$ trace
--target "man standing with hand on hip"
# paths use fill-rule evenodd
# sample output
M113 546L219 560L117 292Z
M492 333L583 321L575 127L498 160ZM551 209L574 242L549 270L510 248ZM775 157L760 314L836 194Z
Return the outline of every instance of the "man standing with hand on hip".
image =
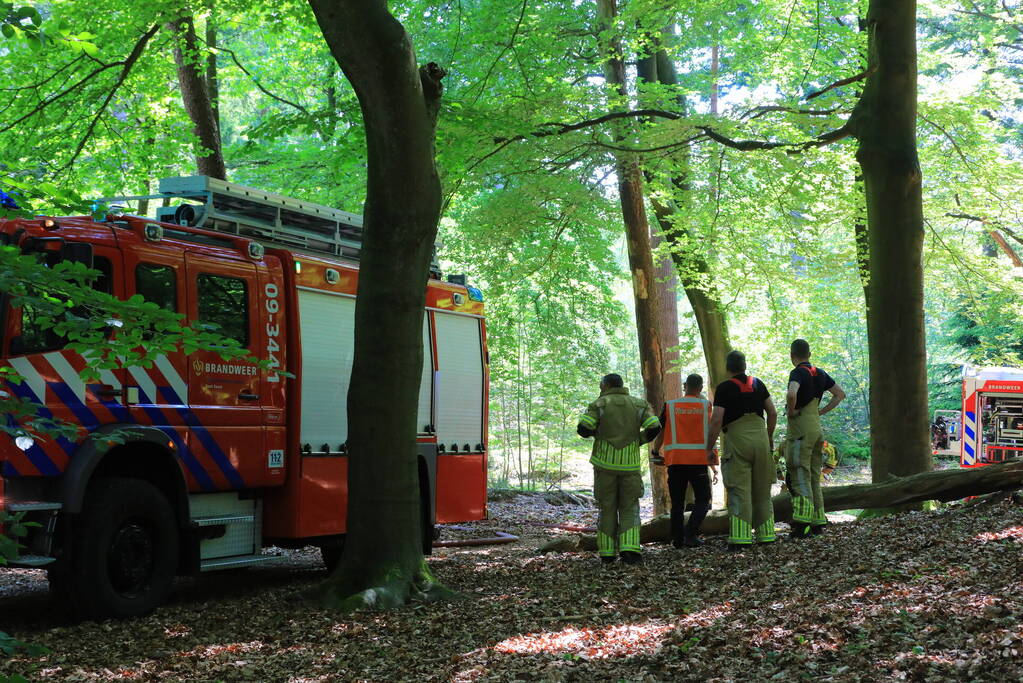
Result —
M733 350L726 357L726 370L730 377L715 388L714 405L706 447L709 458L713 458L713 449L720 432L725 436L721 467L726 493L730 527L728 541L730 550L740 550L754 542L766 543L775 542L773 503L770 490L775 478L772 440L778 414L762 381L746 374L746 360L744 354Z
M824 370L810 363L810 346L806 340L796 339L790 345L790 358L794 368L790 374L786 397L786 413L788 424L786 439L786 464L793 507L792 538L799 539L822 533L827 522L820 483L823 440L820 417L833 410L847 395ZM831 399L822 409L819 405L825 391L831 393Z

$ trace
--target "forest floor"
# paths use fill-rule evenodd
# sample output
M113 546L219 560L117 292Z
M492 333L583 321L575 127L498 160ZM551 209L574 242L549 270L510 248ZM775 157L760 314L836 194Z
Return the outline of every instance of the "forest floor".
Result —
M1020 680L1023 676L1023 501L1021 496L889 517L831 524L825 536L728 553L722 537L709 538L702 548L682 551L661 545L646 546L643 566L602 566L591 552L537 555L536 548L560 532L542 525L554 523L592 524L596 515L590 506L550 505L537 493L491 502L489 520L466 525L470 531L446 530L443 537L492 535L497 529L520 535L521 541L501 546L438 549L428 562L439 578L465 597L455 602L341 616L305 604L301 596L326 575L313 549L284 553L279 565L179 580L173 601L146 618L116 622L69 622L49 600L42 572L25 570L0 572L0 630L49 649L49 654L0 659L0 675L18 672L33 681L352 681L818 680L825 681L921 680Z

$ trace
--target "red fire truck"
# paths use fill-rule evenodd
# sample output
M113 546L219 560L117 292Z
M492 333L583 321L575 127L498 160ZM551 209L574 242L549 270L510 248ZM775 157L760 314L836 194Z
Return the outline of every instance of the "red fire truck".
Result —
M93 285L121 298L137 295L183 315L189 323L213 324L255 356L294 375L287 377L248 361L224 361L214 351L160 355L151 368L129 367L102 372L100 383L86 385L78 375L86 360L63 347L63 339L40 327L32 312L3 304L2 360L24 379L6 389L37 404L40 413L81 425L86 436L81 441L0 437L0 507L39 523L25 541L26 548L16 566L46 567L53 589L89 617L145 614L167 597L174 575L254 565L271 559L261 548L319 546L328 565L339 555L346 528L347 466L347 390L351 371L361 219L354 214L201 176L161 179L157 219L112 213L99 222L87 217L0 221L0 240L29 252L84 261L102 274ZM423 334L425 357L419 396L418 445L424 548L428 553L434 524L483 519L486 505L488 366L481 292L452 277L445 283L435 266L429 280ZM100 445L113 429L130 436L124 444L105 450Z
M996 367L983 368L966 365L963 369L963 386L961 467L973 467L1023 458L1023 369Z

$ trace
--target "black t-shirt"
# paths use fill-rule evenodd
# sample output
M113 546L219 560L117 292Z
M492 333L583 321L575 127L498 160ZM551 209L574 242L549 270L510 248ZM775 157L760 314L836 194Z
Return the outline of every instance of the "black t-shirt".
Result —
M749 392L743 392L738 384L730 379L718 385L714 395L714 406L720 406L726 411L722 422L725 426L748 413L753 413L764 419L764 403L770 395L765 385L758 378L753 378L753 390ZM749 378L744 373L734 377L745 385Z
M800 385L796 396L795 408L800 409L816 399L818 403L825 392L835 385L835 381L822 368L815 368L815 374L811 374L812 363L802 362L790 372L789 382L796 382Z

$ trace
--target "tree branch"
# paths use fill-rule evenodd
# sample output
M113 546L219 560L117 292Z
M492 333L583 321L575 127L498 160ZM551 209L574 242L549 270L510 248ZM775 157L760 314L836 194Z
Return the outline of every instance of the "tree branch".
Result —
M836 107L831 109L822 110L808 109L800 109L777 105L765 105L751 108L741 115L740 118L748 118L753 120L772 112L780 112L812 116L827 116L839 112L840 108Z
M233 50L218 45L215 50L227 53L231 58L235 65L250 79L257 89L272 99L295 109L311 118L312 116L306 107L302 105L275 94L262 85L254 75L244 67Z
M419 74L427 112L431 124L435 125L440 108L441 98L443 91L443 85L442 80L446 74L445 70L433 61L419 67Z
M127 78L134 65L143 53L148 42L160 30L160 24L156 23L144 34L138 39L129 55L122 63L122 68L117 79L109 91L101 106L90 121L89 125L68 162L61 167L58 172L66 170L72 166L80 155L95 129L100 118L106 110L117 91Z
M833 89L866 79L876 71L877 66L875 65L854 76L834 82L820 90L810 94L805 99L808 101L820 96Z

